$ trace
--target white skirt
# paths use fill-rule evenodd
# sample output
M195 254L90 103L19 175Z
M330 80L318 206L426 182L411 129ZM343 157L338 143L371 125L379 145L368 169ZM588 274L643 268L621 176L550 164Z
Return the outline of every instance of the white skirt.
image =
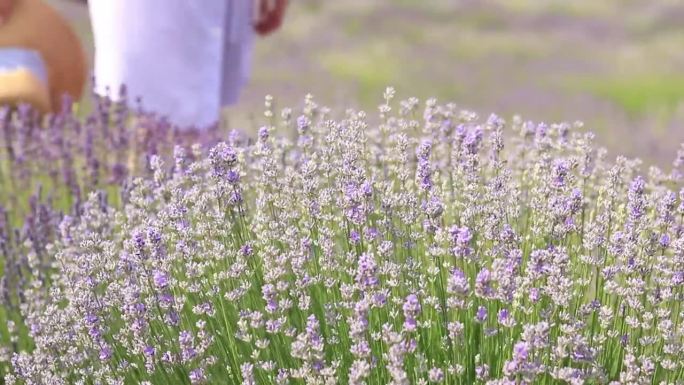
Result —
M102 95L109 90L109 96L116 100L120 85L126 85L130 98L141 98L144 109L166 117L176 126L205 128L219 121L221 107L236 103L240 90L248 79L251 60L253 37L252 23L253 1L247 0L90 0L89 5L95 44L95 91Z

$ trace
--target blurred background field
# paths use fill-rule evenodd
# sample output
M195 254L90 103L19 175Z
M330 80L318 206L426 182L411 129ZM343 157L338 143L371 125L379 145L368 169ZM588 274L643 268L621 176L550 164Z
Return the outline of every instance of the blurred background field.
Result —
M229 109L230 124L236 128L252 129L254 116L262 110L264 94L273 94L279 106L297 106L309 91L322 105L358 107L374 113L386 85L394 85L400 97L435 97L456 102L461 107L474 110L484 115L494 112L508 119L516 113L535 121L584 121L587 128L596 132L600 142L614 154L621 153L665 166L671 162L684 136L684 1L577 0L573 1L549 0L292 0L283 29L257 44L252 79L240 104ZM91 51L92 41L86 5L72 0L50 0L74 23Z

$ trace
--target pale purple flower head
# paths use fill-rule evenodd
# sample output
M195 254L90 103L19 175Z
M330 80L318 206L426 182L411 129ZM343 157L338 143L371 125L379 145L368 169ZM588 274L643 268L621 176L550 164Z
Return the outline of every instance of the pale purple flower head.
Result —
M517 362L523 362L527 360L529 353L530 348L528 343L526 342L518 342L514 345L513 352L513 360Z
M156 351L155 347L150 345L148 345L144 348L143 353L147 356L154 356Z
M503 325L506 326L509 324L511 317L509 312L508 309L502 309L498 312L497 319L498 317L498 322Z
M360 286L362 290L366 290L375 287L379 284L379 280L377 276L377 267L376 263L371 254L367 253L363 253L359 258L357 267L356 276L356 283Z
M444 379L444 373L442 369L435 367L434 367L429 370L428 375L428 380L432 383L439 383L443 381Z
M493 295L494 291L491 285L492 283L492 275L488 268L484 268L476 275L475 290L477 295L483 298L487 298Z
M99 359L102 361L108 361L112 356L113 352L110 346L105 344L100 349L99 355Z
M189 374L189 379L192 385L204 383L207 379L204 369L200 368L196 368L196 369L191 370Z
M420 314L421 308L420 302L417 295L413 294L409 294L406 298L403 305L403 310L405 318L404 327L407 331L411 332L416 330L417 326L417 322L416 317Z
M221 142L211 149L209 153L209 159L215 176L222 178L226 176L228 172L237 162L237 154L234 148L225 142Z
M481 323L485 321L487 319L488 311L487 313L487 308L483 306L479 306L477 311L476 314L475 319L476 321Z
M361 235L356 230L352 230L350 233L350 242L355 245L360 243L361 241Z
M250 243L245 243L244 245L240 247L240 253L244 256L251 256L253 253L253 248Z
M169 276L167 273L158 270L153 273L153 279L155 286L159 289L163 289L168 287L169 283Z

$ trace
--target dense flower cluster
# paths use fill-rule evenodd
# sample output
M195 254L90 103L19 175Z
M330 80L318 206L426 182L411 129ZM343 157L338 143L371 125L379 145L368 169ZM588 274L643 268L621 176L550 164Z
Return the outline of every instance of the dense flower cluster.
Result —
M121 88L122 103L113 103L110 99L94 96L91 100L92 112L86 116L81 115L80 108L65 99L60 113L41 118L25 104L15 109L0 105L0 267L0 299L2 306L0 313L0 375L4 375L13 352L32 348L33 344L22 319L21 306L27 299L25 293L34 274L44 281L54 268L54 256L46 249L60 235L59 226L65 213L78 216L89 191L104 191L102 198L117 208L120 203L120 190L131 176L150 175L150 160L153 155L172 160L174 145L188 146L196 143L206 148L217 142L217 138L235 134L223 135L217 127L201 132L194 130L179 131L165 120L143 110L139 104L134 108L129 108L125 88Z
M6 349L10 363L6 383L47 384L206 384L525 384L552 383L677 384L684 381L684 219L683 161L667 172L652 167L642 175L639 162L621 157L610 163L578 124L534 124L515 117L508 124L494 115L483 121L475 114L428 100L422 112L415 98L395 104L389 88L377 122L370 123L364 113L350 110L337 119L308 97L300 117L287 108L278 120L267 98L267 120L254 141L232 136L205 152L200 146L176 147L172 160L154 154L149 158L150 174L121 185L120 205L112 206L101 191L90 193L74 214L57 219L38 207L33 220L55 234L22 257L26 260L10 278L23 289L11 292L22 316L8 322L7 333L13 337ZM291 139L276 135L277 130L295 133Z

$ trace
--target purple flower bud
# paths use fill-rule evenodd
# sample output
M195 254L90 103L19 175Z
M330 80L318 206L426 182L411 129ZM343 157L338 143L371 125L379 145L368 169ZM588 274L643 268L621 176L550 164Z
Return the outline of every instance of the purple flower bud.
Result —
M494 291L491 286L492 278L492 274L488 269L484 268L477 274L475 286L475 291L477 295L483 298L487 298L493 295Z
M141 258L144 256L145 250L145 244L146 244L144 235L143 233L139 231L135 231L133 235L133 241L136 249L135 253L137 257Z
M162 306L167 307L173 304L174 300L174 299L171 293L166 292L161 294L158 296L160 303Z
M486 308L483 306L479 306L477 311L475 319L476 321L481 323L485 321L488 313Z
M417 326L417 322L416 318L419 314L421 310L421 306L418 298L415 294L411 294L407 296L403 305L403 310L405 318L404 328L410 332L415 331Z
M378 285L379 281L376 275L377 270L377 266L371 254L363 253L359 258L357 266L356 277L355 276L356 283L360 286L362 290L366 290L370 288L374 287Z
M278 308L278 303L276 299L277 294L275 286L271 284L267 284L262 287L262 293L263 297L266 302L266 311L269 313L274 313Z
M669 234L665 233L663 234L662 234L659 240L659 245L660 243L661 247L666 248L669 246L670 242L670 238Z
M539 301L540 297L540 292L538 288L531 288L529 292L529 300L533 303L535 303Z
M99 328L97 327L92 327L94 328L90 328L88 333L92 339L97 340L101 337L101 332Z
M179 315L174 311L170 311L172 312L167 313L165 317L165 322L169 325L173 326L177 326L180 320Z
M375 293L373 296L373 302L376 307L380 307L384 306L387 302L387 296L383 293Z
M323 362L320 360L315 360L312 366L315 372L320 372L324 367Z
M167 351L162 354L162 361L165 362L171 362L173 361L173 357L171 352L169 351Z
M93 325L97 323L99 318L96 315L92 314L88 314L84 317L84 321L89 325Z
M473 237L473 235L469 228L464 226L465 227L452 226L449 230L454 246L454 254L459 257L466 257L471 254L472 250L469 245Z
M361 192L363 196L367 197L367 198L372 196L373 190L372 184L368 181L364 181L361 185L360 188L360 192Z
M409 294L406 298L403 306L403 310L405 315L416 315L421 311L421 306L417 295L413 294Z
M374 240L380 236L380 233L377 228L371 227L367 228L366 228L365 232L364 232L367 239L370 241Z
M529 353L529 344L526 342L519 342L515 344L513 351L513 360L519 362L523 362L527 360Z
M201 368L196 368L198 369L193 369L189 374L189 378L192 385L202 383L207 379L204 370Z
M469 244L472 239L473 235L469 228L464 226L465 227L452 226L449 231L452 237L453 241L456 245L465 246Z
M192 335L189 331L183 330L179 335L179 344L182 346L187 346L191 344L193 339Z
M553 183L555 187L559 188L565 186L566 178L570 170L570 163L566 160L556 160L554 164L554 178Z
M269 137L269 131L268 127L262 126L258 131L258 136L259 140L263 142L267 140Z
M434 368L430 369L428 373L428 380L432 383L439 383L443 381L444 379L444 374L442 370L443 369L438 368Z
M677 271L679 272L675 272L672 278L672 282L674 286L678 286L683 284L684 282L684 271Z
M645 186L645 180L639 176L631 182L630 187L628 193L628 206L630 218L632 222L638 221L645 214L646 210L646 203L644 198Z
M629 336L627 334L623 334L620 339L621 344L622 346L626 346L627 345L629 340Z
M103 345L100 350L99 354L99 358L101 361L105 361L109 360L112 356L112 349L107 345Z
M404 329L409 332L412 332L416 330L417 328L417 321L416 319L411 317L407 317L405 320L404 325Z
M162 240L162 235L160 231L156 228L150 226L147 230L147 235L153 245L157 245L161 244Z
M501 309L498 314L497 318L499 323L504 324L509 320L510 315L508 310L506 309Z
M228 143L221 142L211 149L209 153L209 160L211 164L213 172L215 176L221 178L225 177L230 169L234 166L237 161L237 154L231 145L226 144Z
M311 123L307 116L303 115L301 115L297 118L296 122L297 124L297 128L300 134L304 134L308 130Z
M169 276L165 272L159 271L155 271L153 274L153 280L156 287L160 289L163 289L169 286Z
M141 314L145 312L146 311L146 307L145 304L139 302L134 305L134 308L136 312Z
M361 237L359 233L357 231L353 230L350 233L350 242L355 245L359 244L361 241Z
M233 184L237 184L240 178L240 175L237 171L230 169L227 174L227 179L229 183Z
M148 345L144 348L143 353L147 356L154 356L155 352L155 348L153 346L149 345Z
M485 364L486 365L483 365L477 366L475 370L477 379L481 380L482 381L486 379L489 375L489 366Z
M252 244L246 243L240 249L240 253L244 256L251 256L253 253L253 249L251 245Z

